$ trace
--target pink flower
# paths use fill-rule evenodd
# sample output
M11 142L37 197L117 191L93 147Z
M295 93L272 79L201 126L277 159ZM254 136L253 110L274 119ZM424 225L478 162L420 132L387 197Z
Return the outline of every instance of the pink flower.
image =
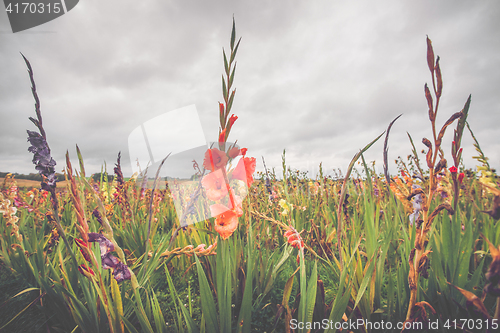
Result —
M228 154L229 158L233 159L240 155L240 149L236 147L234 147L229 150L227 156Z
M212 148L214 149L209 149L206 151L204 160L203 165L205 169L213 171L217 169L219 169L225 166L228 160L227 156L226 156L225 152L218 150L220 149Z
M206 191L208 198L213 201L217 201L221 199L227 195L227 186L221 170L216 170L203 177L202 181L202 185Z

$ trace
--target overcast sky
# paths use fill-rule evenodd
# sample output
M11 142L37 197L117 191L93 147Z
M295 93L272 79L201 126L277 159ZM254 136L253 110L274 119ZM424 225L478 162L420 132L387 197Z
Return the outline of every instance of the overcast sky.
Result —
M202 129L207 141L217 140L218 130L218 101L222 101L221 76L223 71L222 48L228 49L233 14L236 22L237 36L241 38L234 84L237 90L232 110L238 117L229 138L248 148L248 155L257 157L258 170L263 170L261 155L265 157L267 166L281 170L281 152L286 148L288 166L314 173L321 161L326 173L339 168L345 171L355 153L385 130L392 119L403 113L391 130L389 160L394 173L394 158L412 153L406 131L412 135L418 151L423 150L422 137L432 137L423 87L431 79L426 60L426 34L432 40L435 54L440 56L444 85L438 116L439 128L452 113L461 110L469 94L473 96L468 120L493 168L500 166L499 124L500 116L500 3L496 1L177 1L109 1L84 0L64 16L40 26L13 35L5 11L0 12L0 170L23 173L35 172L25 129L36 130L27 117L35 116L28 75L20 51L31 61L41 102L44 125L58 172L64 167L64 154L68 150L75 164L77 143L84 157L88 173L98 172L106 160L110 173L120 150L125 175L131 175L128 136L140 125L167 112L195 104ZM466 130L463 141L465 166L475 168L474 151L470 134ZM376 160L377 171L382 171L383 137L365 155L367 161ZM442 146L449 161L453 124ZM198 138L200 129L196 123L191 129Z

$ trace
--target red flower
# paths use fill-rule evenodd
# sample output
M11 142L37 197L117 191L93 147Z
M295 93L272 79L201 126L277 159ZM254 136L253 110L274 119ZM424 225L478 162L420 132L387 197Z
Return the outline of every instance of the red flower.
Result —
M94 276L95 274L93 270L89 267L86 265L85 264L78 266L78 268L79 272L87 277Z
M457 172L457 168L454 166L453 166L449 168L449 171L452 173L456 173Z
M459 174L458 178L459 184L461 184L465 176L465 175L463 172Z
M224 129L224 131L223 129L219 135L219 143L224 143L225 141L226 129Z
M209 149L206 151L204 160L203 165L205 169L213 171L220 168L225 166L228 160L227 156L226 156L225 152L221 151L216 148L212 148L214 149Z
M253 179L253 173L255 172L256 164L256 159L252 157L251 158L243 157L238 163L234 170L232 174L232 178L241 180L245 181L248 187L250 187L254 180Z
M75 238L75 241L81 252L84 258L87 262L91 262L90 251L89 246L88 248L88 243L80 239Z
M304 243L299 233L291 226L289 226L289 229L285 232L284 237L288 238L287 239L287 242L293 247L298 249L302 249L304 247Z
M231 129L234 123L238 118L238 117L233 114L233 116L232 114L229 120L229 124L228 125L229 129Z

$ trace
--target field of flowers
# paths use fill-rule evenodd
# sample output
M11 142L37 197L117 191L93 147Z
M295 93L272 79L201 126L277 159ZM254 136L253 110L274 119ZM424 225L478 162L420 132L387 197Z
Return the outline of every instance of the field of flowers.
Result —
M18 186L14 177L8 175L0 187L0 279L17 281L22 290L1 299L0 332L313 332L436 331L495 332L500 324L500 246L500 188L495 171L491 168L467 122L470 95L461 111L451 115L445 124L437 124L436 119L443 85L439 60L434 54L431 41L427 38L427 61L433 82L423 88L429 107L427 112L432 138L419 138L426 148L423 154L417 150L414 139L408 134L411 151L407 159L397 159L398 175L389 175L387 149L392 122L384 132L356 154L343 175L325 177L321 168L315 180L287 165L283 150L283 173L278 175L272 170L256 173L256 160L247 149L229 143L228 139L238 117L233 114L235 59L239 45L233 21L229 51L224 53L223 102L219 104L220 131L217 140L194 165L195 177L191 187L159 186L160 179L151 177L157 170L124 179L118 154L112 182L103 176L99 182L85 173L84 158L77 146L78 168L73 167L67 153L66 166L66 190L56 190L55 165L49 146L50 133L45 133L31 64L25 57L35 101L36 118L30 118L37 131L27 130L34 167L44 178L40 188L25 188ZM374 165L368 165L362 154L384 136L384 174L376 174ZM461 142L463 135L472 135L477 152L477 172L463 168ZM442 142L446 129L454 131L453 142ZM11 306L22 298L25 304L18 309Z

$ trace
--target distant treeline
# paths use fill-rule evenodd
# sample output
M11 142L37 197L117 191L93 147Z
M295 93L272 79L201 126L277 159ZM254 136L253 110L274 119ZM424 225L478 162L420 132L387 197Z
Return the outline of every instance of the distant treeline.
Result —
M15 179L22 179L38 181L42 181L43 177L38 173L31 173L28 175L21 174L17 173L12 173L15 177ZM56 173L57 180L60 181L64 181L66 177L62 174ZM10 172L0 172L0 178L4 178Z
M96 181L101 181L101 173L96 173L92 175L93 180ZM113 175L109 175L108 173L107 177L107 181L110 182L112 182L114 177ZM103 181L106 174L106 173L102 173L102 175Z
M22 179L29 180L38 181L42 182L43 178L40 174L36 173L31 173L27 175L16 173L12 173L15 177L15 179ZM96 181L100 181L101 179L101 173L97 173L92 175L92 178ZM56 173L57 180L59 181L63 181L66 179L65 178L64 174ZM4 178L10 172L0 172L0 178ZM107 175L108 182L112 181L114 176L112 175ZM103 174L103 178L104 178L106 174Z

